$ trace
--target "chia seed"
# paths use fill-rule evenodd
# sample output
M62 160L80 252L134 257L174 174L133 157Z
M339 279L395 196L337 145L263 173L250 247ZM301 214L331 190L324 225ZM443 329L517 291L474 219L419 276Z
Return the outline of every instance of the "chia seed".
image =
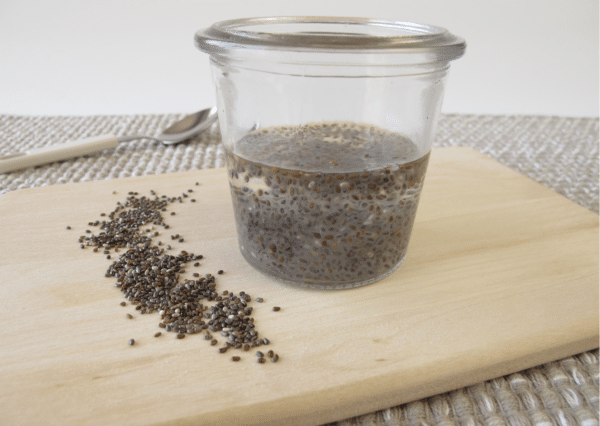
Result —
M372 126L349 123L330 122L326 123L310 123L301 127L289 126L265 128L251 132L236 144L236 153L226 150L229 178L239 238L240 251L250 265L271 277L302 286L316 286L328 288L346 288L370 283L390 273L398 267L405 257L429 158L429 152L421 152L415 144L404 136Z
M194 272L194 279L182 279L187 263L204 257L183 251L178 254L167 254L163 248L154 245L152 238L160 235L156 227L170 228L164 221L162 214L170 203L177 202L180 198L153 195L153 199L131 191L124 202L118 202L114 211L105 215L108 219L90 223L98 229L98 235L91 232L79 238L80 247L92 246L95 252L103 252L110 260L112 252L118 253L105 273L105 277L112 277L117 281L114 285L140 314L158 313L160 317L159 327L166 332L174 332L177 339L183 339L189 334L196 334L206 330L205 338L213 347L219 343L208 331L221 332L227 339L226 346L219 350L223 353L230 348L247 351L256 345L258 333L249 303L252 298L242 290L238 297L227 291L223 291L223 298L217 290L216 277L209 273L202 277ZM178 234L171 239L183 242L183 237ZM128 318L134 319L133 315L126 314ZM154 337L158 337L163 333L157 332ZM121 302L121 306L127 306L127 302ZM136 342L132 339L128 344L132 345ZM224 273L220 269L216 275Z

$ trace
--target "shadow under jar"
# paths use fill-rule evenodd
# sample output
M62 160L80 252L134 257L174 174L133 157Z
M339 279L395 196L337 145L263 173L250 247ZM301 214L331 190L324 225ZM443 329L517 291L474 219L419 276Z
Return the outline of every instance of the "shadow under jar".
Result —
M291 284L324 289L350 288L375 282L392 273L405 259L440 112L449 62L465 54L465 41L442 28L413 23L355 18L325 17L277 17L244 19L220 22L195 34L197 48L209 54L216 91L220 126L226 157L240 250L249 264L266 275Z

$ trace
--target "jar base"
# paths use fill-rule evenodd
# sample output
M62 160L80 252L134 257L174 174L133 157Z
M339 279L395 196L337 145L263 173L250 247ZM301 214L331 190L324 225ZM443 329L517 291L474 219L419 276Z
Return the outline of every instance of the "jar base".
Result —
M246 256L245 251L240 251L247 263L260 273L280 283L303 289L322 290L340 290L360 287L372 284L387 277L397 270L402 264L406 256L404 255L399 262L380 275L376 277L365 280L360 280L348 282L332 282L330 281L318 282L296 281L282 278L272 274L268 271L253 264Z

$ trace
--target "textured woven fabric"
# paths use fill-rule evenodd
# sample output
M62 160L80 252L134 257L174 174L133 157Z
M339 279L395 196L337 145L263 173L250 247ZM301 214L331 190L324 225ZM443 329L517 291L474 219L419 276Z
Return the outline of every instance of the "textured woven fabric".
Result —
M597 349L524 371L418 401L334 423L338 426L362 425L366 426L435 425L443 426L508 425L598 425L599 399L599 353ZM443 115L440 120L434 146L469 146L553 190L585 208L598 213L599 118L578 118L539 116ZM224 152L217 125L185 144L167 146L147 139L121 144L118 148L79 158L0 175L0 194L19 189L72 182L78 182L191 170L224 166ZM59 117L20 116L0 115L0 155L63 142L67 140L110 133L117 136L136 134L158 135L162 130L183 116L179 114L154 115Z

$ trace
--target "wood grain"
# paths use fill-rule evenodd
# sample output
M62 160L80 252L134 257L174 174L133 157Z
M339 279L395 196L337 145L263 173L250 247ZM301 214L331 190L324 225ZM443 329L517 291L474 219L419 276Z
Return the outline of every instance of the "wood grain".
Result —
M475 383L598 347L598 216L475 151L465 148L434 149L411 242L404 265L385 280L359 289L325 292L294 288L266 278L247 265L238 251L226 173L221 169L52 186L9 193L0 198L0 423L9 425L154 425L244 424L253 425L317 425L373 411ZM235 364L197 335L178 340L169 332L156 339L158 315L139 315L131 306L121 307L122 295L104 274L111 261L89 249L81 250L76 240L101 213L110 211L132 191L176 196L191 188L196 202L174 203L168 208L178 215L165 217L171 228L163 233L163 242L172 243L169 234L180 233L186 242L173 244L174 251L185 250L206 256L198 270L203 274L226 270L217 280L219 290L242 291L266 299L264 304L253 303L257 327L281 357L280 362L257 365L254 352L238 352L243 359ZM283 307L279 313L270 310L274 305ZM135 347L126 343L135 337Z

